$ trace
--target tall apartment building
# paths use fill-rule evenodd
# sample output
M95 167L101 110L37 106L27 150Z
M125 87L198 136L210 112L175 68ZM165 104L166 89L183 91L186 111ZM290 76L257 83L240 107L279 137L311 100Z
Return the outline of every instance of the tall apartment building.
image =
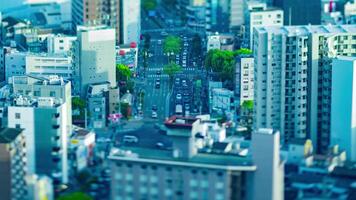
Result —
M27 148L31 148L32 150L28 150L29 155L27 155L28 161L34 162L35 173L47 175L52 178L55 185L68 183L68 164L67 153L68 137L67 110L66 103L63 103L62 99L57 99L53 97L40 97L36 99L29 97L24 97L20 96L14 99L14 104L8 107L8 127L23 128L26 130L26 136Z
M351 56L356 56L356 26L352 25L336 26L297 26L275 27L260 27L255 29L254 37L255 77L255 128L269 127L280 130L284 142L288 142L290 138L308 138L312 139L315 149L319 152L326 152L329 146L330 132L331 68L332 70L331 62L332 58L338 55Z
M236 65L236 73L235 77L236 77L235 83L236 87L235 89L235 93L240 104L241 104L245 101L252 100L254 99L254 59L252 55L249 55L245 56L240 56L237 58Z
M114 0L116 1L108 0L72 0L72 13L73 27L76 31L78 25L106 25L110 27L115 28L116 32L116 39L118 43L122 44L126 44L132 42L138 43L140 38L140 17L141 10L140 0Z
M317 25L321 24L321 10L322 12L321 3L323 1L317 0L271 0L273 1L272 5L280 8L283 9L284 13L284 19L285 25L309 25L307 24Z
M19 200L28 199L27 192L28 192L25 178L27 174L26 165L26 146L25 137L23 129L6 128L0 128L0 172L1 176L0 183L1 187L0 188L1 199L6 200Z
M244 24L244 0L230 0L230 30L231 30L239 29L237 28Z
M74 48L74 58L75 56L74 64L75 62L74 68L75 72L74 79L78 80L78 84L74 84L74 90L76 94L79 94L83 97L85 97L87 90L89 84L93 84L103 82L110 82L111 86L114 87L116 86L116 65L115 36L115 30L110 28L102 27L104 26L86 27L82 26L78 28L78 38Z
M245 11L244 15L245 21L244 19L245 25L244 41L243 46L244 46L252 48L253 44L253 32L255 28L265 26L282 26L283 24L283 10L275 8L269 7L267 7L267 5L268 4L257 1L252 1L248 2L245 2Z
M205 2L206 16L206 31L209 32L218 32L225 33L229 31L230 19L230 4L228 0L206 0Z
M330 141L331 145L339 145L340 148L346 151L347 159L350 159L352 161L356 161L356 134L355 130L356 122L355 116L356 108L356 57L346 57L340 56L333 60L332 69L332 83L331 108L331 132Z

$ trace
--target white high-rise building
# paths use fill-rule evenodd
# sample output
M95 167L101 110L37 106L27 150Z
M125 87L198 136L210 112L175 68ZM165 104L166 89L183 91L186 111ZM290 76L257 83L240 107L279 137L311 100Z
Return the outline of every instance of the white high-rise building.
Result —
M356 57L345 57L341 56L333 60L332 71L332 84L331 107L331 132L330 141L331 145L339 145L340 148L346 151L347 159L350 159L352 161L356 161L356 92Z
M236 67L236 83L235 94L237 95L239 103L241 104L245 101L253 100L254 98L254 59L251 54L248 56L241 56L237 58Z
M116 87L116 62L115 39L115 29L109 28L102 26L95 26L91 27L87 26L79 26L77 31L78 37L77 41L74 48L75 63L74 68L75 72L74 79L76 79L75 83L79 83L74 85L74 90L76 94L80 94L83 98L86 94L88 85L98 83L109 81L112 87Z
M129 0L131 1L124 0L120 0L121 4L122 20L121 19L122 31L120 36L123 38L119 40L124 44L128 44L132 42L138 43L140 41L141 25L141 14L140 16L141 10L141 0Z
M255 78L255 128L261 128L266 127L281 131L282 137L285 143L291 138L308 138L312 139L314 147L318 152L325 153L329 146L330 135L331 77L331 61L336 55L356 56L356 25L333 26L329 25L327 26L310 26L260 27L255 29L254 38Z
M68 183L68 161L67 154L68 126L66 117L68 112L66 102L64 104L62 99L58 99L53 97L42 97L38 98L24 97L20 96L14 100L14 105L8 107L8 127L17 128L22 128L26 129L27 159L30 164L30 168L34 167L35 173L44 174L51 177L55 185L64 183Z
M245 12L245 41L244 45L249 45L250 48L254 47L253 46L253 33L255 28L265 26L283 26L283 10L275 8L271 8L267 7L266 3L264 3L257 1L248 1L250 2L246 2L245 7L246 5Z

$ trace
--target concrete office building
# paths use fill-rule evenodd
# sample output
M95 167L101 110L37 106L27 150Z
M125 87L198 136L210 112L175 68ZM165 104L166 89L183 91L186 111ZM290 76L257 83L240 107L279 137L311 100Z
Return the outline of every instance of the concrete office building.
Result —
M214 49L222 50L226 50L233 51L235 47L234 45L234 41L235 39L233 34L215 34L207 36L208 41L207 42L207 51Z
M249 47L252 48L253 44L253 35L254 29L258 27L269 26L282 26L283 24L283 10L279 10L281 9L267 7L267 4L256 1L245 2L246 9L245 10L244 16L245 20L245 26L244 41L243 46Z
M284 13L284 19L285 25L309 25L307 24L317 25L321 24L321 0L273 0L273 6L279 7L279 8L283 9Z
M25 75L26 61L27 52L20 52L14 49L11 50L11 51L6 54L5 55L5 80L7 81L10 77L14 76Z
M26 146L25 137L23 129L6 128L0 128L0 172L1 176L0 183L1 187L0 188L1 199L6 200L19 200L28 199L28 193L27 186L25 178L27 174L26 165Z
M185 120L184 123L177 122L183 119L175 119L171 118L166 123L168 130L167 135L172 139L173 145L173 151L142 148L138 147L134 148L129 147L120 149L114 149L109 157L111 161L112 183L111 197L114 199L126 199L130 198L135 199L145 198L166 199L212 199L216 200L231 199L244 199L248 189L244 178L248 173L256 170L256 166L251 163L249 158L243 158L226 153L216 154L212 154L200 152L196 149L194 136L191 131L193 121Z
M71 82L61 79L60 77L52 76L48 78L44 78L32 76L14 76L9 80L9 84L11 88L14 95L30 96L34 98L45 97L53 97L62 99L63 103L66 103L67 109L67 114L66 118L68 127L67 126L68 133L66 134L70 135L71 131L72 119L72 109L71 105L72 105L71 101L72 97L71 92Z
M93 27L85 26L78 27L77 35L78 35L76 44L75 42L74 53L75 58L74 63L74 68L75 72L74 79L78 80L78 84L74 84L74 90L75 94L79 94L83 97L85 97L87 90L89 84L93 84L103 82L110 82L111 87L116 87L116 69L115 34L115 30L101 26L91 26Z
M49 77L55 75L67 80L72 80L73 75L74 73L72 67L73 69L72 57L64 56L66 55L56 54L28 54L25 59L26 64L25 65L25 74L34 75L38 77ZM77 80L73 80L74 83Z
M254 59L252 55L248 55L246 56L240 56L237 58L236 67L236 75L235 86L236 84L235 93L236 95L240 105L245 101L252 100L254 99Z
M31 147L31 152L29 149L28 161L34 161L35 173L47 175L53 179L53 184L55 185L68 183L68 163L67 154L68 136L67 111L67 107L63 100L52 97L40 97L36 99L29 97L24 97L20 96L14 99L14 105L8 107L8 127L23 128L26 130L26 136L27 148Z
M332 69L332 79L331 112L331 132L330 141L331 145L339 145L340 148L346 151L347 159L352 161L356 161L356 121L355 117L356 107L356 57L345 57L341 56L333 60Z
M73 43L77 38L72 36L58 35L56 35L52 34L47 37L47 52L50 54L58 54L71 55L71 54Z
M140 17L141 10L140 0L114 0L116 1L109 0L97 0L93 1L83 0L72 0L72 11L73 29L77 31L77 26L82 25L106 25L110 27L115 28L116 32L116 40L118 44L126 44L132 42L138 43L140 38Z
M240 29L238 28L244 24L244 0L230 0L230 30L233 30Z
M112 199L139 199L143 198L156 199L191 199L212 200L235 199L249 199L258 200L261 195L265 195L262 199L271 200L283 200L283 172L277 171L283 164L278 156L278 134L274 134L258 136L252 139L257 139L254 152L262 155L254 156L238 156L238 150L230 144L232 143L215 141L211 146L207 145L205 139L209 140L210 136L197 138L191 128L200 124L200 121L192 118L183 118L171 117L165 123L168 138L172 141L172 150L156 150L140 147L126 147L124 146L119 149L113 149L109 157L111 164L111 175L112 179L111 186L112 189L111 194ZM266 149L271 155L265 158ZM203 146L199 148L198 141L202 141ZM259 189L259 194L255 194L257 190L253 189ZM253 165L256 161L260 166ZM267 182L272 183L266 187ZM258 169L261 173L256 173Z
M252 133L251 146L253 161L258 167L257 171L251 175L252 183L252 188L249 189L254 192L252 192L250 198L257 200L263 199L278 200L284 200L284 162L281 158L279 149L280 147L280 133L271 129L259 129Z
M255 128L266 127L281 131L282 138L285 143L291 138L308 138L312 139L315 151L324 153L328 150L330 137L331 75L331 64L332 58L338 55L351 56L356 56L356 26L352 25L336 26L331 25L327 26L297 26L275 27L264 27L256 28L254 33L255 81L255 103Z

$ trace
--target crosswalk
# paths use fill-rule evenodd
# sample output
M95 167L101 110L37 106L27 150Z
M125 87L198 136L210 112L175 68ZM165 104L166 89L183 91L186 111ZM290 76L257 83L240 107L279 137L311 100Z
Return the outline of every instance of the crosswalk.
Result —
M161 75L154 74L150 74L146 76L149 78L168 78L168 75L166 74L159 74Z
M189 67L182 67L183 71L195 71L196 69L197 68ZM159 71L163 71L163 70L162 66L161 68L149 68L146 70L151 71L156 71L154 72Z

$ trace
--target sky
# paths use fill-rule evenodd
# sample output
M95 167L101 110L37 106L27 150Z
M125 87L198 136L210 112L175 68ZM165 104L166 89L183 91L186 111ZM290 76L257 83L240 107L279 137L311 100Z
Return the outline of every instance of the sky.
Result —
M0 11L4 10L5 9L21 5L25 0L0 0Z

